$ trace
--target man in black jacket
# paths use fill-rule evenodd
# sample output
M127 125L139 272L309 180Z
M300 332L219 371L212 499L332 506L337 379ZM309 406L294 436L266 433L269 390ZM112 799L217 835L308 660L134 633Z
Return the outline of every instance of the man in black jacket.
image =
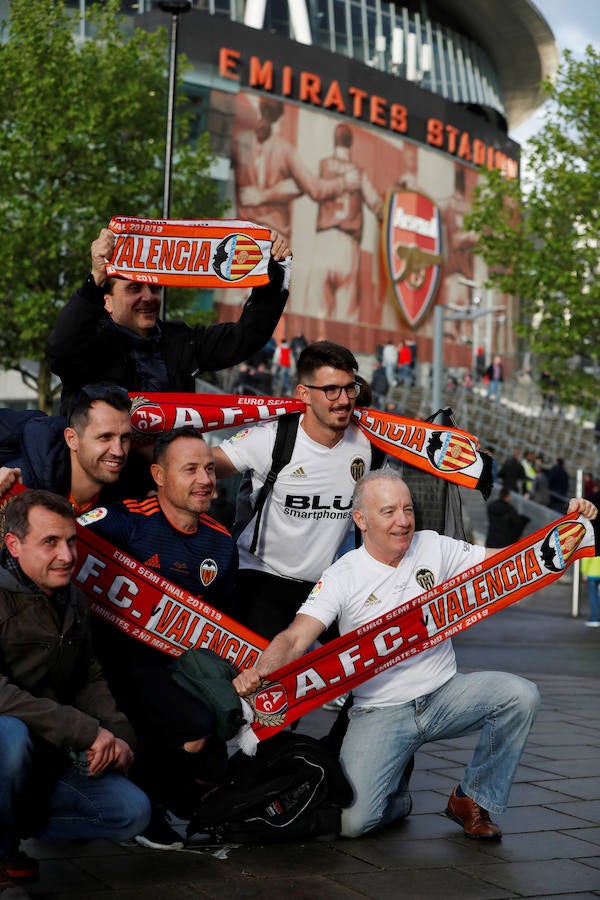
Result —
M502 465L498 472L498 477L502 484L507 490L519 493L523 493L523 489L526 479L526 474L520 459L520 449L514 448L512 456L507 458Z
M159 318L160 286L107 277L106 266L113 252L115 235L105 227L91 246L92 270L86 280L60 312L55 327L49 336L46 348L51 370L63 381L61 411L67 415L72 396L85 384L106 381L124 386L130 391L157 391L188 392L195 390L195 374L227 368L244 361L268 342L287 303L291 253L286 240L273 231L268 284L253 289L238 321L205 326L188 327L183 321L162 322Z
M5 512L5 546L0 554L0 884L10 885L10 878L36 877L37 865L19 850L19 837L28 834L50 841L110 838L122 841L144 829L151 815L147 796L124 777L133 762L133 729L117 707L92 650L88 603L82 592L70 583L76 560L76 529L69 501L47 491L30 490L10 499Z
M521 536L525 527L529 521L529 517L520 514L511 501L511 490L501 487L498 498L487 504L487 514L489 523L486 547L503 548L515 543Z
M137 458L127 465L131 439L130 402L126 390L109 385L86 385L74 400L69 420L59 416L48 416L38 410L18 411L6 409L0 411L0 493L6 492L17 480L29 488L50 490L70 499L77 516L101 502L105 502L144 493L148 490L144 480L144 467Z

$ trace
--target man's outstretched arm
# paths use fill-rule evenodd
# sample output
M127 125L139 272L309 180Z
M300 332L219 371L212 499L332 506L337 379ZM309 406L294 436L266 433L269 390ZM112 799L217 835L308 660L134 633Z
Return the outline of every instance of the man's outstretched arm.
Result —
M244 696L257 690L263 681L269 674L302 655L317 639L325 629L325 625L317 619L311 616L299 613L289 627L274 637L261 656L255 667L244 669L233 681L233 685L239 695Z
M598 510L592 502L583 498L572 498L569 503L567 511L567 514L580 514L592 521L598 516ZM486 559L500 552L499 548L487 548L485 556Z

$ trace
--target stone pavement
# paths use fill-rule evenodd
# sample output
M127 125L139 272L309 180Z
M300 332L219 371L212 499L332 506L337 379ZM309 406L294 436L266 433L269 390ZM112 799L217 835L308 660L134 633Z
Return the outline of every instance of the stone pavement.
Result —
M584 617L570 618L570 589L560 582L473 627L455 641L460 669L505 669L534 679L542 690L543 704L520 765L506 814L498 819L505 835L501 843L483 843L465 838L457 825L441 814L469 756L476 737L427 745L418 753L411 783L414 804L411 817L385 830L356 840L316 841L279 846L213 848L209 851L162 852L104 842L56 847L31 841L25 846L41 860L41 880L27 889L31 898L54 900L186 900L193 898L267 898L275 900L366 898L430 898L492 900L499 898L600 898L600 629L585 628ZM335 714L319 710L304 719L301 728L317 737L326 732Z

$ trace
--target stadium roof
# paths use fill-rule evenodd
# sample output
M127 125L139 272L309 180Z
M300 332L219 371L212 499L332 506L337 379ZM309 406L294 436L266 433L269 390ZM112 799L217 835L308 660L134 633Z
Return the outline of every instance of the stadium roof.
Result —
M556 73L559 57L556 41L549 25L534 4L528 0L435 0L429 3L430 9L436 8L447 15L463 32L481 46L488 53L497 69L502 89L509 127L512 129L531 116L544 100L539 83L546 77L551 77Z

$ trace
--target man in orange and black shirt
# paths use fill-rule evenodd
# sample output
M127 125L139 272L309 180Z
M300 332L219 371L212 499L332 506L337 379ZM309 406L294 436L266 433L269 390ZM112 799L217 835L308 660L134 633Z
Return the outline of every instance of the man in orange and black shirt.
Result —
M197 783L211 783L222 777L227 756L225 744L213 737L216 723L210 709L171 679L171 657L100 620L94 623L94 637L99 658L118 705L133 723L139 739L137 762L132 776L153 802L153 818L147 830L136 838L140 844L157 849L181 849L183 843L167 821L166 808L185 814L184 804L193 804ZM206 514L214 494L216 481L212 451L195 428L185 427L160 435L154 446L154 460L151 470L158 494L141 501L127 500L109 507L97 508L78 521L150 568L219 609L226 609L237 565L237 547L226 528Z

